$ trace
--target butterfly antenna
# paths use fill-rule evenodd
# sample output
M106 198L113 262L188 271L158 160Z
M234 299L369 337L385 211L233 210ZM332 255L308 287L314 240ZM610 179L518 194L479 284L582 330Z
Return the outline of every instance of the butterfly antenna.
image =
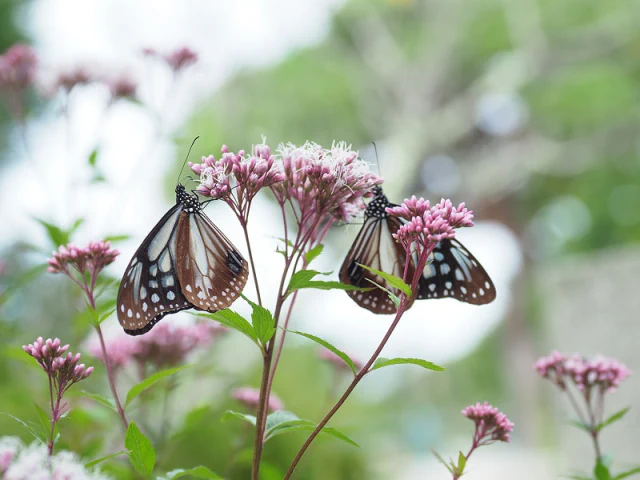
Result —
M381 172L381 169L379 159L376 143L373 141L372 140L372 145L373 145L376 158L376 162L378 169L378 174L382 173Z
M195 143L199 138L199 136L196 136L193 140L191 145L186 156L181 169L178 176L177 183L179 183L180 177L183 171L189 157L191 151Z

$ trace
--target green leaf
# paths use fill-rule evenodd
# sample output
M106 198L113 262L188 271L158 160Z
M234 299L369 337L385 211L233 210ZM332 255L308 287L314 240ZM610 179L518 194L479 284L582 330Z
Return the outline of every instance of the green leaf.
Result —
M242 294L241 293L242 298L252 307L252 323L255 334L260 342L264 345L272 338L276 331L274 318L269 310L253 302Z
M599 462L598 462L595 467L594 469L594 473L596 480L611 480L611 476L609 470L603 463Z
M361 264L357 264L366 270L367 270L383 278L390 286L403 292L408 298L412 294L410 286L406 284L403 280L393 275L372 268Z
M612 424L617 421L623 418L630 409L632 407L626 407L608 417L608 418L598 425L597 424L596 430L599 431L605 427Z
M256 417L254 416L230 410L227 410L223 415L221 419L224 422L234 418L240 419L249 423L255 426L257 422Z
M287 289L288 293L290 293L298 289L303 288L317 275L328 275L333 272L325 272L325 273L312 270L300 270L292 275Z
M115 307L110 309L109 310L101 315L100 316L98 320L98 324L102 324L101 323L108 318L115 312L116 308Z
M572 420L568 423L576 427L589 433L591 433L591 428L589 425L576 420Z
M164 370L156 373L150 376L141 382L133 386L128 392L124 406L125 409L137 396L161 380L189 367L190 365L181 366Z
M85 219L83 218L77 218L71 227L68 231L68 234L70 240L71 235L84 223Z
M204 314L195 314L195 315L212 319L217 321L224 326L231 328L238 331L246 336L259 346L261 346L252 325L243 317L237 313L229 309L225 309L214 313Z
M102 405L115 412L117 412L116 407L112 400L110 400L102 396L102 395L82 390L79 393L84 396L92 399L98 403Z
M445 466L450 473L453 474L454 472L452 466L444 460L438 452L432 449L431 450L433 454L441 464Z
M85 464L85 468L89 469L99 464L109 460L116 457L130 453L125 450L121 450L121 451L104 456L93 460Z
M619 474L614 477L614 480L621 480L637 474L640 474L640 467L636 467L634 468L626 471Z
M394 365L407 364L411 364L423 367L423 368L434 371L444 371L445 368L424 360L415 358L393 358L395 359L378 358L377 360L371 368L370 372L371 371L381 368Z
M165 480L171 480L180 478L185 477L191 477L203 479L220 479L224 478L216 474L207 468L203 466L199 466L187 470L183 469L176 469L171 471L166 474L166 477L161 477Z
M2 412L0 412L1 415L7 416L13 419L19 423L37 440L46 445L46 437L42 437L36 429L15 416Z
M112 243L116 243L120 242L125 241L131 238L131 235L123 234L119 235L113 235L105 237L104 240L105 242L108 241Z
M335 289L349 291L369 291L373 289L373 287L359 287L352 285L342 283L338 281L318 281L312 280L307 282L302 286L301 286L296 289L310 288L324 290L330 290Z
M125 437L125 446L128 450L129 461L138 472L146 478L150 478L156 461L156 455L152 444L147 437L142 434L134 422L130 422Z
M51 440L51 420L46 412L38 405L34 403L34 404L40 425L41 431L41 435L49 441ZM56 431L53 435L54 439L55 437Z
M346 353L340 350L328 342L316 336L306 333L298 331L291 330L287 330L288 332L305 337L321 345L329 350L341 358L349 367L356 376L357 372L357 368L354 363Z
M304 255L305 263L307 265L308 265L316 258L321 254L324 248L324 247L321 243L310 250Z
M278 435L299 431L312 431L316 428L317 424L308 420L296 419L298 420L291 420L280 423L268 430L265 436L265 442ZM320 433L329 435L341 440L353 446L360 447L357 443L346 435L339 431L331 427L324 427ZM291 415L295 417L292 413Z
M460 451L459 452L458 463L457 468L459 475L463 475L467 460L464 454Z
M50 223L38 218L34 219L44 227L52 243L57 247L63 245L69 244L69 234L65 231L58 227Z
M88 162L91 167L95 167L98 155L98 148L95 148L90 154L88 158Z

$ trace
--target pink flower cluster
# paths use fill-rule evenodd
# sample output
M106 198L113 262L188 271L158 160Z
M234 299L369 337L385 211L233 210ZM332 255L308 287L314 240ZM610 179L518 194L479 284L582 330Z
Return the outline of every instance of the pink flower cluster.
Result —
M350 367L344 362L345 361L329 349L324 348L320 350L318 354L320 358L333 366L337 370L343 370L351 371ZM358 371L362 369L363 365L360 361L354 360L352 357L352 360Z
M35 79L37 63L37 58L34 50L29 46L22 44L15 44L7 50L4 54L0 56L0 89L22 90L32 85Z
M485 402L484 404L480 403L469 406L462 410L462 414L471 420L475 423L474 448L492 443L497 441L510 442L510 434L513 430L514 424L509 420L505 414L501 412L496 408Z
M53 252L53 258L48 260L48 271L51 273L63 273L70 276L70 267L74 268L77 272L84 276L87 272L94 280L100 272L108 265L112 263L120 253L117 249L111 249L110 242L100 241L97 242L90 242L88 246L83 248L70 244L64 246L60 246L58 252Z
M240 387L242 388L237 388L232 391L232 397L236 400L244 404L248 408L255 411L258 407L260 394L259 390L251 387ZM269 398L268 407L269 411L276 411L284 409L283 403L275 394L271 394Z
M147 56L161 59L176 73L181 71L192 65L198 61L198 54L188 47L182 47L163 55L153 48L145 48L142 53Z
M467 209L462 202L458 207L454 207L451 201L443 199L437 204L432 207L428 200L418 199L414 196L410 199L406 199L400 206L386 209L389 214L402 218L408 221L392 236L408 250L417 243L425 249L435 246L441 240L454 238L456 228L473 226L473 212Z
M325 149L314 143L308 142L299 147L291 144L279 146L279 151L282 161L283 181L272 188L281 205L288 200L296 203L299 208L301 217L312 215L312 221L329 216L335 220L348 221L365 209L363 198L371 196L372 187L383 183L383 179L371 172L367 163L358 158L358 152L353 150L345 142L334 143L330 149Z
M548 379L563 390L566 389L566 380L571 381L581 392L588 392L594 388L598 388L601 392L613 393L617 388L632 372L623 364L614 359L607 358L599 355L589 359L577 354L570 356L554 351L551 355L538 359L534 366L535 370L544 378Z
M23 446L21 440L17 437L0 437L0 479L5 474L19 450Z
M61 89L68 93L74 88L79 85L85 85L90 83L96 79L94 75L87 69L81 66L77 66L69 69L60 71L55 81L53 88L54 91Z
M120 99L128 99L135 98L138 86L136 81L129 75L125 73L119 75L107 78L104 80L109 90L113 100Z
M189 162L189 166L196 174L200 175L200 184L197 191L204 196L215 198L222 198L229 203L233 209L243 214L259 190L282 181L283 175L270 152L270 148L263 143L254 147L252 155L245 155L244 149L236 153L229 152L226 145L222 147L222 157L218 160L212 155L202 158L202 163L196 164ZM235 188L235 197L228 194Z
M74 356L70 351L65 355L70 345L61 345L61 341L57 338L54 340L49 339L45 340L40 336L33 344L23 346L24 351L34 358L51 379L55 381L56 387L61 394L74 384L90 376L95 367L87 367L83 364L78 363L81 356L79 353Z
M157 325L145 335L133 337L120 332L105 340L107 352L111 366L115 368L122 368L134 362L139 365L152 364L156 369L175 366L183 363L189 354L195 350L209 345L217 336L226 330L213 322L206 322L190 324L177 324L165 320ZM104 361L103 353L97 336L88 343L87 348L92 356Z

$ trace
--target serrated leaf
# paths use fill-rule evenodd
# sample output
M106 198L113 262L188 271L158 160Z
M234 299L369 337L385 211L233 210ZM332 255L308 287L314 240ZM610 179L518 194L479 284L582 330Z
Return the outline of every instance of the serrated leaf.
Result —
M432 371L443 371L446 369L431 362L425 360L414 358L396 358L390 359L382 358L378 358L372 367L370 371L385 367L394 365L409 364L416 365Z
M95 148L90 154L88 158L88 162L91 167L95 167L96 165L98 153L98 148Z
M150 478L154 468L156 459L155 451L152 444L147 437L142 434L135 423L131 422L127 430L125 437L125 446L128 450L128 454L129 460L133 467L142 475L146 478Z
M165 480L171 480L180 478L185 477L190 477L204 479L220 479L224 478L216 474L207 468L203 466L199 466L189 469L176 469L171 471L166 474L166 477L161 477Z
M367 270L383 278L390 286L403 292L407 297L411 297L412 292L410 286L405 283L402 279L393 275L377 270L365 265L359 264L358 265Z
M311 334L299 331L287 330L288 332L305 337L321 345L329 350L341 358L345 363L352 371L355 376L357 373L357 368L354 363L348 355L344 352L340 350L325 340Z
M125 409L137 396L161 380L175 374L180 371L190 367L190 365L181 366L164 370L156 373L150 376L141 382L133 386L128 392L124 406Z
M109 460L116 457L130 453L125 450L121 450L121 451L103 456L93 460L85 464L85 468L89 469L99 464Z
M637 474L640 474L640 467L636 467L631 469L624 472L622 472L614 477L614 480L622 480L622 479L630 477Z
M612 424L617 421L623 418L630 409L632 407L626 407L616 412L610 416L596 427L596 430L599 431L605 427Z
M225 309L214 313L202 314L194 314L197 316L209 318L214 320L225 326L238 331L253 341L256 345L260 346L258 338L251 324L246 319L236 312L229 309Z
M242 298L252 307L252 321L253 329L259 341L264 345L272 338L276 331L274 318L269 310L253 302L242 294L241 293Z
M245 414L231 410L227 410L223 415L221 419L224 422L235 418L240 419L249 423L255 426L257 422L256 417L252 415Z
M431 450L433 454L440 463L445 466L450 473L453 474L454 472L452 468L441 456L438 452L432 449Z
M37 431L31 426L25 422L18 418L10 414L4 413L5 412L0 412L1 415L4 415L9 417L21 424L36 440L46 445L46 437L41 437Z
M595 467L594 469L594 473L596 480L611 480L611 476L609 470L603 463L599 462L598 462Z
M296 420L300 418L293 413L285 410L280 410L272 413L267 416L266 423L265 427L267 432L272 429L283 423Z
M323 252L324 246L321 244L319 244L307 252L306 252L304 256L306 266L307 265L308 265Z
M321 272L313 270L300 270L292 275L288 287L287 292L290 293L298 289L303 288L317 275L328 275L333 272Z

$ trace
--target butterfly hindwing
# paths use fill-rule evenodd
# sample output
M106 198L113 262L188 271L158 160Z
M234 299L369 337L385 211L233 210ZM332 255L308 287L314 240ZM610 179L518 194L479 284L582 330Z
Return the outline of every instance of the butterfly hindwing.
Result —
M466 303L481 305L489 303L495 299L496 295L495 287L489 276L482 266L470 252L456 239L444 239L436 246L420 280L419 287L418 299L453 298Z
M148 235L137 250L124 273L117 299L117 311L118 319L125 332L131 335L140 335L150 330L164 315L193 307L182 294L178 280L176 264L177 254L178 220L181 215L185 215L182 204L178 203L164 215Z
M229 307L237 298L247 282L248 276L248 267L247 262L231 243L206 215L201 212L190 214L182 212L178 221L178 245L177 250L179 261L177 268L183 294L189 302L199 309L213 312Z
M401 295L399 291L393 288L381 277L363 268L359 264L368 266L374 269L402 278L404 273L405 259L405 252L401 245L396 242L392 236L400 227L400 222L396 217L386 216L382 217L370 216L365 221L340 269L340 282L364 288L370 288L379 285L393 292L397 296ZM360 306L378 314L392 314L396 312L396 307L386 291L376 287L368 291L347 291L348 295ZM412 269L409 275L414 274Z

